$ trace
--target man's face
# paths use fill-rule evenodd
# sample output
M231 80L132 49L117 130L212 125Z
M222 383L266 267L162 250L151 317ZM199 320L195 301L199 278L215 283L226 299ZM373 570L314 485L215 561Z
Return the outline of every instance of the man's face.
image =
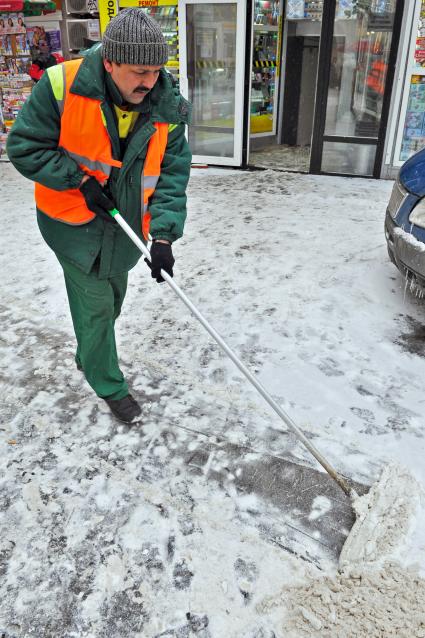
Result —
M34 59L39 61L41 63L47 62L49 60L50 56L49 48L46 41L40 41L37 46L34 53Z
M113 80L125 101L131 104L140 104L148 93L154 86L157 82L161 66L155 66L119 64L104 59L104 64L106 71L110 73Z

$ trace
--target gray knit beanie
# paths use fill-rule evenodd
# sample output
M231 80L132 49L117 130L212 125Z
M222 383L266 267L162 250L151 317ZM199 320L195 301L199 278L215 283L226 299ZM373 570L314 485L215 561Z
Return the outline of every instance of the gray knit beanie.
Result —
M109 23L104 33L102 41L102 56L106 59L118 63L153 66L160 66L165 65L168 59L168 46L158 23L146 14L143 9L135 8L128 8L119 12Z

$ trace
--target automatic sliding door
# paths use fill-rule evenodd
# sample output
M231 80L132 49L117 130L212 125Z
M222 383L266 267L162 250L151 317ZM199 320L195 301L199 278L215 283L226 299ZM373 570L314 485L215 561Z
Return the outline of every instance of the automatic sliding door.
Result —
M243 84L245 20L245 1L215 1L215 2L183 0L179 4L179 14L181 25L181 86L183 92L193 105L192 122L188 129L188 138L195 162L204 162L217 164L239 166L242 160Z

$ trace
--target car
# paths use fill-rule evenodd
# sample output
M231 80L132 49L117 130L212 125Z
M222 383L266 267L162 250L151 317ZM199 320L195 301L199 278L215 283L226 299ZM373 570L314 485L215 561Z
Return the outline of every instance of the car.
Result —
M385 226L385 234L389 256L391 260L406 278L406 282L410 284L412 290L425 294L425 148L414 155L403 164L396 179L386 211Z

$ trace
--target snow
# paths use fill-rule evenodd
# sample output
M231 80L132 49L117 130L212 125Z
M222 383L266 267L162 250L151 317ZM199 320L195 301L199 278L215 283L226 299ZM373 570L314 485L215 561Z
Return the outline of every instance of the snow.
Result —
M425 245L421 242L416 239L412 234L407 232L401 228L394 228L394 235L402 237L404 241L405 241L411 245L420 252L425 252Z
M60 266L37 232L31 184L6 163L0 164L0 193L4 207L1 237L0 431L4 449L0 493L0 626L8 638L21 636L114 637L200 636L204 638L283 638L285 610L280 591L309 591L311 577L335 576L341 542L327 542L331 527L344 538L350 526L337 518L346 496L325 493L322 470L217 347L167 286L153 283L142 260L130 275L129 291L117 327L119 355L133 391L143 404L143 427L126 428L113 421L105 404L96 398L73 363L74 340ZM409 469L419 484L425 486L423 407L424 352L423 302L404 291L405 282L387 257L383 223L391 182L291 174L194 169L189 188L189 214L185 237L175 245L175 280L294 421L344 476L369 487L387 464L395 462ZM420 510L403 555L402 564L425 576L424 511ZM306 481L317 475L318 492L308 500L296 482L280 484L279 468L286 468L295 462ZM303 603L305 623L324 622Z
M379 567L382 563L401 558L400 553L409 537L416 520L416 513L421 507L421 488L413 476L407 469L397 465L391 464L385 467L379 480L373 485L368 493L355 499L353 505L356 515L356 521L341 552L339 560L340 567L348 572L363 570L366 564L371 564L375 568Z

